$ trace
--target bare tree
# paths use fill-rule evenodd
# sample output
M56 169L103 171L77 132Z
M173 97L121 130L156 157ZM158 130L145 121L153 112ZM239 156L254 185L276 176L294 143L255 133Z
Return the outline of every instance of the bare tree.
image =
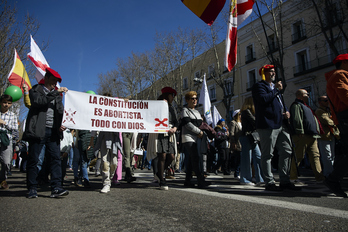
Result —
M258 11L254 13L261 21L265 37L266 37L267 47L262 43L260 38L257 34L254 28L254 33L258 40L263 50L265 55L269 61L277 67L277 71L279 71L276 76L278 80L282 81L283 85L283 91L285 91L287 86L285 75L284 57L285 53L284 46L284 30L289 29L283 23L283 0L259 0L260 4L266 9L266 11L270 16L270 20L265 22L263 19L263 15L261 15L257 1L256 4ZM272 34L268 34L269 30ZM271 39L270 35L273 35Z
M307 24L311 30L321 32L325 38L325 39L334 55L335 56L339 55L341 51L339 50L341 49L337 44L341 34L345 41L348 41L348 37L346 32L346 28L343 28L343 25L347 23L347 18L344 12L348 11L348 2L345 0L334 1L332 0L305 0L303 1L299 1L302 8L313 7L316 13L312 16L312 20ZM338 33L334 32L338 29Z
M106 93L110 94L112 96L121 97L125 97L126 93L123 86L124 86L123 82L121 79L117 70L112 70L104 74L99 74L98 79L99 77L99 80L97 92L100 96Z
M16 49L18 54L22 60L23 64L25 64L24 60L30 48L30 34L34 35L38 32L40 25L38 21L34 18L28 14L24 16L24 19L20 19L16 8L11 6L6 0L0 0L0 51L1 49L0 58L0 95L4 94L3 93L10 84L7 78L10 71L13 65L14 59L14 49ZM12 111L19 113L21 120L25 117L27 110L23 103L23 99L19 101L14 103L12 107ZM34 77L35 71L36 71L33 65L25 67L29 77ZM48 43L41 45L44 50L48 47Z
M14 49L16 49L19 55L23 59L29 51L30 45L30 34L35 35L39 29L39 24L36 19L32 18L29 14L25 16L24 21L18 20L17 11L15 7L11 7L6 0L1 0L0 5L1 10L0 15L0 46L1 50L0 57L0 93L1 95L8 85L7 77L11 68L12 68L14 56ZM28 74L32 74L32 68L27 69Z

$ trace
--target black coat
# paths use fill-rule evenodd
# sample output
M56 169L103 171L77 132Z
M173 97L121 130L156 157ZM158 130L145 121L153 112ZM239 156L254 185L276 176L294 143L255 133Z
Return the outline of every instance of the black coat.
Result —
M64 107L62 103L62 97L57 90L51 91L46 95L43 88L43 85L39 84L34 86L29 92L29 95L31 103L31 107L30 107L26 122L25 131L23 135L23 140L28 141L37 140L41 140L45 137L46 123L46 116L49 105L51 101L55 100L54 109L54 125L53 127L57 132L52 134L52 140L59 142L63 137L63 133L59 129L61 125L64 111Z

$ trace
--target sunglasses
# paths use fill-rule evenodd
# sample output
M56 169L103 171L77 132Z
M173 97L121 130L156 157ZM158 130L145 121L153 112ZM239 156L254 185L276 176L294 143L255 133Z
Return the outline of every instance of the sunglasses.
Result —
M197 98L191 98L191 100L197 100Z

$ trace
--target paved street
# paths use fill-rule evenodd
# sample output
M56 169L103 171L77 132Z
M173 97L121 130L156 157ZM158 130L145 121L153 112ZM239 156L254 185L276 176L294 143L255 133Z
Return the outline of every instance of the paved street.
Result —
M25 175L14 168L13 174L8 180L10 190L0 190L0 197L1 208L0 215L0 231L348 231L348 199L335 197L321 184L316 184L310 170L301 170L302 175L300 179L306 183L301 192L286 191L279 193L265 191L264 188L243 186L231 176L217 175L212 174L206 178L214 183L209 189L183 188L184 174L176 174L176 180L168 180L169 186L169 191L162 191L158 189L157 185L152 183L152 171L146 170L136 170L137 181L131 184L123 183L119 186L113 186L110 193L106 194L98 193L102 187L101 178L90 175L92 188L88 189L76 187L71 184L73 177L72 171L68 172L64 187L71 192L66 198L50 199L50 188L38 189L39 198L33 199L26 199ZM348 177L344 181L344 189L348 190Z

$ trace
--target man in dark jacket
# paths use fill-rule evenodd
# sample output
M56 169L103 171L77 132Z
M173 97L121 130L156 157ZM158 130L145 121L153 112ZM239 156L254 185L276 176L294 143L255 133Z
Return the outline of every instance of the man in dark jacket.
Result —
M26 123L25 131L22 139L29 142L29 154L27 166L27 187L29 191L28 198L37 198L37 181L38 171L37 167L38 159L41 150L44 145L46 146L46 151L45 155L50 156L51 182L51 197L57 197L67 195L68 191L61 188L61 177L60 141L63 137L62 131L66 129L61 124L64 110L61 93L69 91L66 87L56 88L57 82L62 80L60 75L54 70L47 67L44 79L44 84L40 84L33 86L29 93L31 104Z
M261 167L263 172L266 185L266 190L271 191L281 191L284 189L298 190L300 189L290 182L289 175L289 163L292 152L290 135L283 121L290 118L290 114L287 109L282 100L281 91L283 87L281 81L274 83L276 74L274 65L265 65L258 70L263 80L254 85L252 91L252 95L254 102L255 108L256 128L260 135L261 159ZM276 184L271 169L271 162L275 146L277 148L279 156L279 165L280 189Z
M297 164L292 160L290 175L291 182L296 183L301 183L298 179L296 165L298 166L304 158L306 152L307 153L316 181L319 183L324 181L324 175L323 177L320 161L320 156L318 147L317 138L320 138L319 131L320 133L319 124L317 119L308 105L308 92L304 89L299 89L296 93L296 97L295 101L290 108L291 118L290 122L294 131L293 132L292 137L295 149L295 153L297 160Z

